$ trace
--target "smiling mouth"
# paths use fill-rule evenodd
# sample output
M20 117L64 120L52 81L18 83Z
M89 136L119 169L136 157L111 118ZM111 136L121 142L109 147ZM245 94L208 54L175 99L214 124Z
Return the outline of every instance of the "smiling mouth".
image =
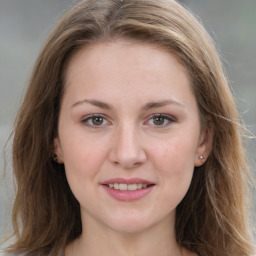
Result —
M101 184L105 189L108 194L113 198L119 201L129 202L142 199L143 198L147 196L153 189L156 184L149 182L149 181L138 178L127 179L121 178L117 178L109 180L102 182Z
M126 191L134 191L144 189L148 187L153 186L153 184L144 184L140 183L136 184L132 184L116 183L111 183L109 184L104 184L104 185L109 187L110 188L115 190Z

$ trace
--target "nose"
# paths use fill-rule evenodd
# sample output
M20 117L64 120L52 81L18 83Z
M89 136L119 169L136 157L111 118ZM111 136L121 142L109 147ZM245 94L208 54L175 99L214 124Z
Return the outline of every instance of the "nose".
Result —
M136 132L136 128L132 128L132 127L128 125L125 127L120 127L122 128L116 130L112 142L113 143L109 154L109 160L113 163L122 167L126 169L129 169L137 167L141 165L145 162L147 158L146 153L143 147L140 142L142 140L140 140L138 132Z

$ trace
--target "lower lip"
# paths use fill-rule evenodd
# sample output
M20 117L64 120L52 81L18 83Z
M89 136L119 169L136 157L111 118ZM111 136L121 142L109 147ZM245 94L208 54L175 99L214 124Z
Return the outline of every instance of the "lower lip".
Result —
M120 201L133 201L138 200L146 196L151 192L154 187L154 185L150 186L146 188L135 190L126 190L124 191L120 190L116 190L105 185L103 185L104 188L111 197Z

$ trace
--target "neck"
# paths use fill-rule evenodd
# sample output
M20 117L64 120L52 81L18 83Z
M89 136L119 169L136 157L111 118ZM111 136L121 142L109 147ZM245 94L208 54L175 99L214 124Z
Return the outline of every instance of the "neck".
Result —
M181 248L176 242L174 226L170 218L167 218L166 221L162 222L161 223L142 231L127 233L129 232L124 232L116 231L112 229L104 227L96 221L88 220L90 221L83 221L83 227L85 227L80 237L67 247L65 256L75 256L79 255L94 256L114 256L112 255L127 256L143 255L152 256L182 256Z

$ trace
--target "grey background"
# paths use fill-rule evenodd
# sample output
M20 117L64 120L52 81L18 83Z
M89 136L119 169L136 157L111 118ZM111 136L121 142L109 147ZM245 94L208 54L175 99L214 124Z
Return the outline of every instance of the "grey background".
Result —
M2 174L4 168L3 153L3 147L11 131L14 118L23 95L35 60L47 36L56 23L65 9L75 2L71 0L0 0L0 154L0 174ZM256 0L184 0L183 2L203 23L215 42L218 49L221 55L233 89L239 109L247 126L252 133L256 134L256 43ZM0 236L5 235L11 230L10 218L13 196L10 153L11 147L11 142L10 140L5 149L7 166L7 173L5 178L1 176L0 183ZM250 165L256 174L256 159L255 155L256 147L256 141L251 139L248 143ZM256 222L256 214L254 218Z

